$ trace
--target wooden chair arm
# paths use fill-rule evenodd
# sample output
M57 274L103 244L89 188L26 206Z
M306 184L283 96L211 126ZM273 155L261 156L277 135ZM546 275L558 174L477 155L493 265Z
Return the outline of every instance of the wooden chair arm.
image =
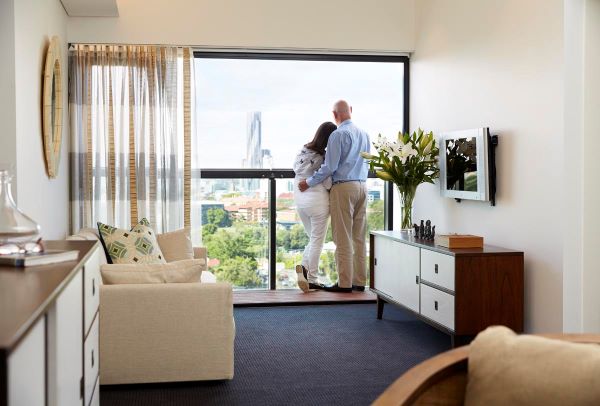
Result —
M409 370L399 378L381 395L376 400L373 404L375 406L388 406L411 405L427 390L433 385L457 373L466 374L469 346L464 346L443 353L429 359L417 365Z

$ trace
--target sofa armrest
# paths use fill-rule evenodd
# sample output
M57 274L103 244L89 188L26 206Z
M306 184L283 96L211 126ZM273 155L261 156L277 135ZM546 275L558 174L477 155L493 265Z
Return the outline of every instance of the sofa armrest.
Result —
M102 285L100 289L100 332L101 384L183 381L213 379L231 379L233 375L233 358L234 328L232 288L227 283L184 283L180 284L152 284Z
M206 263L207 259L207 251L206 247L193 247L194 259L204 259Z

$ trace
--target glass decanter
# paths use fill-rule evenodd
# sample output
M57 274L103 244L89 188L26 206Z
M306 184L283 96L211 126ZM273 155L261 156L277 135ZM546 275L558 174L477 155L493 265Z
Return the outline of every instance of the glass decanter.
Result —
M13 244L22 245L33 240L37 240L40 232L40 226L33 220L18 209L12 196L11 182L12 177L9 171L5 169L0 169L0 246L7 244Z

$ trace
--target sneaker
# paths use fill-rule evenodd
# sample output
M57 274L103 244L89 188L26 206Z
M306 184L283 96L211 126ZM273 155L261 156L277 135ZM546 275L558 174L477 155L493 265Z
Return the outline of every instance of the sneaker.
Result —
M297 279L297 283L299 288L305 293L309 291L309 284L305 276L304 275L304 268L301 264L296 266Z

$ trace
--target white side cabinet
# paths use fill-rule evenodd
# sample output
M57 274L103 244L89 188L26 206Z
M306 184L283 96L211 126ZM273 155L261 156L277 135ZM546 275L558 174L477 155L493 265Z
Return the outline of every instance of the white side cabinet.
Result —
M449 249L435 245L432 241L418 240L405 233L394 231L373 231L370 236L371 278L371 288L378 296L377 318L382 319L384 303L394 303L407 309L422 320L451 335L453 345L467 342L479 332L491 325L505 325L518 332L523 331L523 276L524 256L522 252L491 246L467 249Z
M82 406L99 405L98 330L99 293L101 248L97 241L50 241L47 248L63 250L79 250L79 259L75 261L40 266L24 270L5 267L0 267L0 406Z

